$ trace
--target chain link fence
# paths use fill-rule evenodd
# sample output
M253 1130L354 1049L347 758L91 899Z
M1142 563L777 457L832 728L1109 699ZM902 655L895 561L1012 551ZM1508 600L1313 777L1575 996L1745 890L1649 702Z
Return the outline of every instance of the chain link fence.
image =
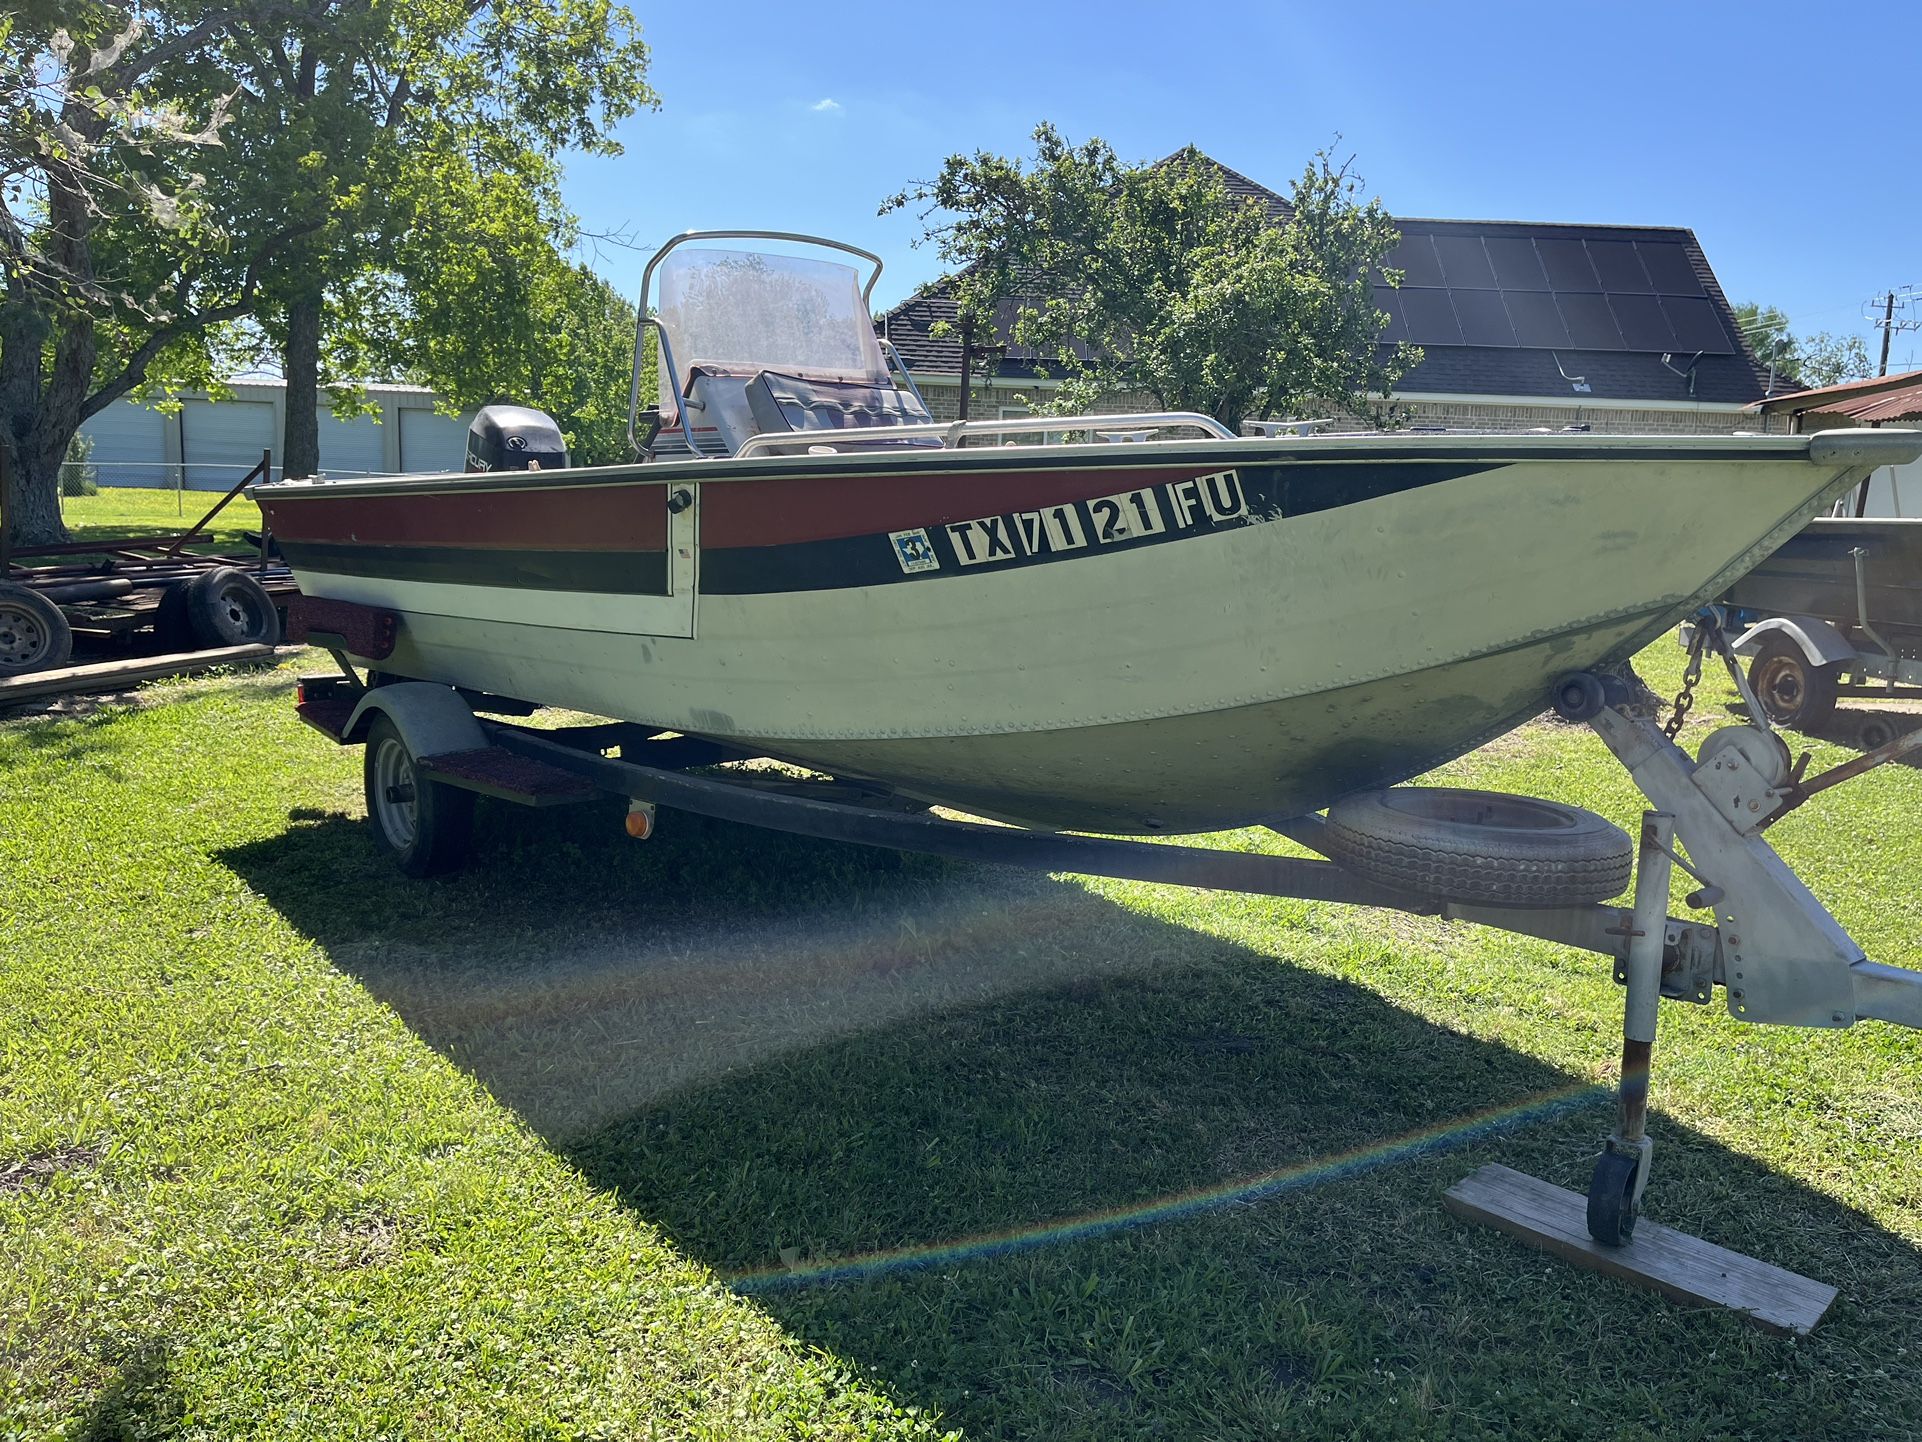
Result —
M136 488L174 492L176 511L183 514L197 503L195 498L224 491L256 467L257 463L114 461L98 461L87 455L65 461L60 468L60 493L63 500L94 496L107 489ZM386 474L371 470L326 469L321 474L326 478L340 479Z

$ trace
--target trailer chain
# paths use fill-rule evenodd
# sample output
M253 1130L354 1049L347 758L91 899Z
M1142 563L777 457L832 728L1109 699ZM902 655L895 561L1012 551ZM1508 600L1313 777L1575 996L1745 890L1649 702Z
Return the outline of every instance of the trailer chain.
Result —
M1673 703L1673 713L1664 726L1665 735L1672 741L1678 736L1694 701L1694 690L1701 680L1703 661L1707 643L1709 622L1698 620L1692 639L1682 686Z

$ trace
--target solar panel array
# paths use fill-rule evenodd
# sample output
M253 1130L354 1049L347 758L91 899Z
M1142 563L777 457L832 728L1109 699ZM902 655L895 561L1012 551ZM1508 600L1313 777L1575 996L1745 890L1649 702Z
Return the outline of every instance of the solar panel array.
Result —
M1381 339L1430 346L1467 346L1602 351L1731 354L1736 350L1681 242L1463 233L1406 234L1385 264L1404 273L1400 289L1376 284L1374 303L1391 317Z

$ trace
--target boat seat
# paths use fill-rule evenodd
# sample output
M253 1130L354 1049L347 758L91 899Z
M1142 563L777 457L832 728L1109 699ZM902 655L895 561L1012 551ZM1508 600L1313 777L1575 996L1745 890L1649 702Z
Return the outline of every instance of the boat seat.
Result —
M753 376L744 389L757 433L871 430L930 423L934 419L916 395L895 388L868 383L815 380L764 370ZM919 437L889 443L877 435L875 441L886 444L940 445L938 437Z
M684 391L690 424L698 432L711 430L718 434L727 454L733 454L757 429L746 391L755 373L706 362L698 362L690 366Z

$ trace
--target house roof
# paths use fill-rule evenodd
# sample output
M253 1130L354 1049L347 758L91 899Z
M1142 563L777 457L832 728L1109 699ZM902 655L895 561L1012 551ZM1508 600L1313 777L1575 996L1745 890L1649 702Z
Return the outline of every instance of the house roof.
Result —
M910 370L918 374L960 374L961 341L958 335L936 338L931 332L942 322L951 327L958 322L958 309L948 277L921 289L885 313L879 329L893 344ZM1293 212L1288 200L1190 146L1154 162L1155 167L1169 166L1186 161L1215 171L1229 195L1258 204L1271 222L1284 223ZM1006 378L1025 379L1035 375L1035 358L1013 346L1000 362L997 373ZM1030 278L1036 295L1046 293L1046 280L1037 274ZM1005 344L1008 338L1004 329L996 339Z
M959 375L961 359L961 338L955 331L939 338L932 333L936 325L958 326L959 309L949 277L925 287L884 314L877 327L883 337L891 341L909 369L916 374ZM1028 378L1036 374L1033 360L1012 346L1013 355L1004 354L997 373L1010 378ZM996 336L975 337L976 346L1008 342L1005 323ZM1046 292L1046 281L1037 274L1029 279L1037 296ZM976 364L979 375L980 356L977 351Z
M1764 412L1797 414L1810 413L1837 414L1868 423L1922 420L1922 371L1913 371L1769 397L1753 407Z
M1403 273L1400 287L1378 284L1375 303L1391 317L1383 341L1421 344L1425 357L1397 386L1403 394L1497 395L1581 403L1585 398L1749 404L1768 394L1767 372L1750 350L1694 233L1687 228L1411 218L1395 220L1403 236L1387 265ZM934 340L930 328L957 315L945 282L937 282L890 311L882 324L911 369L923 374L959 374L959 340ZM1284 198L1190 148L1157 163L1192 156L1219 171L1229 191L1262 205L1277 222L1292 211ZM1002 360L1000 375L1019 378L1033 375L1033 362L1017 355Z
M1533 222L1397 218L1402 240L1386 263L1403 274L1400 287L1376 286L1375 303L1392 317L1382 338L1422 345L1425 359L1397 387L1405 393L1435 392L1518 396L1579 402L1582 398L1749 403L1767 393L1766 373L1749 350L1696 236L1687 228Z
M1257 203L1273 222L1284 222L1293 214L1293 207L1287 199L1221 163L1192 146L1188 146L1154 163L1156 168L1187 162L1215 172L1221 180L1226 191L1232 196Z

